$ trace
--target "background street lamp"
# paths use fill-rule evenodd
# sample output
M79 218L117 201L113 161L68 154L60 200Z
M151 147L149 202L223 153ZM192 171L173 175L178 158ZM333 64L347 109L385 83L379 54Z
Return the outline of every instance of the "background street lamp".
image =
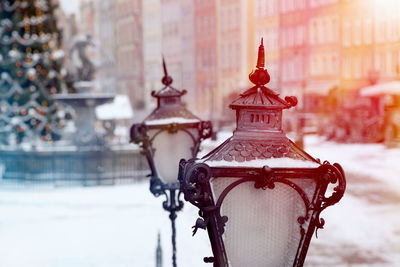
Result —
M255 86L245 92L229 106L236 111L237 127L232 137L200 160L181 161L179 178L185 199L199 208L201 217L195 222L194 233L200 228L207 229L214 256L203 259L219 267L234 266L250 266L254 267L277 266L302 266L304 262L312 235L316 228L323 228L324 220L320 218L320 214L325 208L338 202L343 196L345 189L345 180L342 168L337 164L332 165L327 162L321 163L302 150L287 138L282 128L282 110L292 107L298 103L296 97L288 97L284 100L265 86L270 80L269 74L264 68L264 46L260 44L257 68L248 76ZM325 197L329 185L334 185L331 196Z
M192 158L197 155L201 141L211 136L212 126L210 121L202 121L197 117L187 110L181 98L186 92L186 90L180 91L171 86L173 80L168 74L164 59L163 60L164 77L161 82L166 86L157 92L152 91L152 96L157 98L157 107L141 124L134 124L131 128L131 142L141 145L142 153L146 156L151 172L150 187L150 191L157 197L162 194L166 196L166 200L163 203L163 208L170 213L169 217L172 225L173 266L176 266L176 231L175 226L176 212L183 208L183 202L179 200L180 194L179 189L178 174L179 160L183 159Z

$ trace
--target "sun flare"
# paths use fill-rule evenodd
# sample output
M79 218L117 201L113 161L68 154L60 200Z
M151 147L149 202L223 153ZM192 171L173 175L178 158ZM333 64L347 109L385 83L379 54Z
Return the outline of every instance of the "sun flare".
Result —
M379 8L385 9L392 8L396 8L400 7L400 1L398 0L374 0L374 7Z

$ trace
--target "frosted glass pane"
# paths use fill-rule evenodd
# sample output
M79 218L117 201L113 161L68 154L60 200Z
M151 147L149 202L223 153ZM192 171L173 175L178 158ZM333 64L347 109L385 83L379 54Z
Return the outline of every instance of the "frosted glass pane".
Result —
M179 162L181 158L188 159L192 158L191 149L194 145L192 138L185 132L181 131L171 134L165 131L157 136L153 142L153 148L155 148L154 160L159 175L160 175L164 182L170 183L171 182L177 182L179 166Z
M226 225L225 232L223 237L226 251L231 267L235 267L250 266L254 267L277 266L292 266L294 258L296 254L300 239L300 227L297 221L298 217L304 215L305 210L303 201L296 191L285 185L276 182L274 190L270 190L254 189L254 182L247 182L236 187L228 194L223 203L221 209L221 214L228 216L229 219ZM216 200L224 188L238 178L219 178L211 180L211 185Z
M286 179L292 182L304 190L304 192L310 202L312 201L316 188L316 184L315 180L311 179Z

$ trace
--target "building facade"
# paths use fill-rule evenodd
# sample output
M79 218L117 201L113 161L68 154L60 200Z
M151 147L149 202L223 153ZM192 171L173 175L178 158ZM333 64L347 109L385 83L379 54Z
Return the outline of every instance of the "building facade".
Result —
M340 76L340 68L341 64L340 57L341 50L340 21L340 0L327 0L323 1L309 0L308 4L309 18L307 28L308 57L307 72L304 86L303 99L303 106L306 111L313 111L321 109L324 104L320 101L321 97L339 88L341 83Z
M162 31L162 52L166 60L169 72L174 80L173 86L179 89L185 89L189 92L185 97L185 102L189 105L194 106L195 100L195 89L196 83L195 60L194 11L194 0L161 0L161 17L162 21L161 25Z
M115 87L119 93L128 94L135 109L142 109L153 104L150 95L150 91L159 89L161 85L159 81L162 75L161 54L165 57L169 72L174 79L174 87L189 90L185 101L201 116L215 120L224 119L227 106L234 95L249 84L247 76L255 64L257 48L262 36L266 50L266 64L271 76L269 87L284 95L295 95L300 99L299 108L313 104L309 102L334 90L346 92L352 92L372 83L390 81L399 77L400 65L399 45L400 41L400 5L393 4L397 0L133 0L82 0L80 33L90 32L100 43L100 61L98 75L104 90Z
M266 66L272 79L268 85L272 89L278 91L280 90L279 81L279 58L280 54L279 37L279 2L281 1L275 0L266 1L264 0L254 0L254 10L253 14L254 20L254 30L253 34L254 44L248 49L254 53L249 57L255 59L257 50L254 48L260 41L262 37L264 40L264 45L266 49Z
M217 64L218 68L217 75L217 91L215 95L216 100L216 113L222 118L229 114L224 114L227 110L226 108L230 102L231 96L236 94L249 85L248 79L248 75L250 71L251 62L255 63L255 59L249 59L249 44L252 44L254 39L249 32L253 32L252 25L252 18L248 15L253 11L251 9L253 1L241 0L217 0L217 6L216 10L217 18L216 24L217 32Z
M217 40L216 17L216 1L212 0L195 0L194 4L195 20L194 26L195 40L195 60L196 82L196 106L197 110L207 110L209 114L203 114L210 119L214 119L216 105L217 81L217 72L218 68L217 63Z
M144 83L144 96L147 103L146 108L152 109L156 104L151 97L151 91L158 90L161 88L162 68L162 38L161 15L161 0L142 0L143 10L143 49Z
M279 10L280 14L279 19L279 45L280 49L279 68L279 84L281 93L285 95L293 95L301 98L306 86L308 71L307 67L309 63L309 50L307 36L308 29L307 26L310 18L306 0L286 0L284 1L279 1Z
M144 76L143 53L142 16L142 0L113 0L115 17L114 23L115 27L115 50L117 66L116 65L117 73L116 77L117 81L117 93L128 95L132 104L134 109L138 111L146 109L146 99L144 87Z
M182 88L187 90L188 92L186 96L185 101L189 106L192 106L194 111L199 114L203 109L199 109L195 110L196 94L196 82L195 59L195 45L194 24L194 0L181 0L181 32L181 37L182 49L181 53L182 57Z
M400 39L400 5L394 3L396 1L386 0L381 1L373 0L360 0L350 1L346 0L341 2L341 8L340 12L342 21L341 25L342 39L342 71L341 76L342 80L341 87L344 91L353 91L368 85L393 80L399 77L400 55L399 49Z
M99 89L103 92L117 93L117 71L116 67L117 65L115 43L115 34L114 27L115 29L114 21L115 23L114 14L114 0L102 0L97 2L96 8L98 32L98 39L97 41L99 57L98 63L96 71L97 80L99 84Z

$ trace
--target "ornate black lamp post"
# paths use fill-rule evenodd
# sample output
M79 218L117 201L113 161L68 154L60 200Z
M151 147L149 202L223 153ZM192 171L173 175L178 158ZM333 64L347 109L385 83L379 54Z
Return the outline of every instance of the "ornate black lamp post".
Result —
M246 91L229 106L236 111L237 127L232 137L200 160L181 161L179 178L185 199L200 209L200 217L196 222L194 233L200 228L207 229L214 256L203 259L217 267L238 266L264 267L269 266L303 266L310 241L315 229L323 228L324 220L320 218L320 214L325 208L338 202L343 196L345 189L344 173L339 164L321 163L299 148L288 138L282 129L282 110L290 108L297 104L296 97L287 97L283 100L274 92L265 86L271 78L264 66L264 46L260 44L257 68L249 75L250 81L256 85ZM325 196L329 184L336 185L329 197Z
M152 91L152 96L157 98L157 107L141 124L134 124L131 128L131 142L141 145L142 152L146 157L151 171L150 190L157 198L160 195L165 195L166 199L163 203L163 208L170 213L169 217L172 224L173 266L176 266L176 231L175 226L176 212L180 211L183 207L183 201L179 200L180 194L178 178L178 164L181 159L190 159L197 155L201 141L211 136L212 128L211 122L207 121L202 121L197 117L187 110L181 98L186 92L186 90L180 91L171 86L173 80L168 74L164 59L163 61L164 75L162 83L166 86L157 92Z

